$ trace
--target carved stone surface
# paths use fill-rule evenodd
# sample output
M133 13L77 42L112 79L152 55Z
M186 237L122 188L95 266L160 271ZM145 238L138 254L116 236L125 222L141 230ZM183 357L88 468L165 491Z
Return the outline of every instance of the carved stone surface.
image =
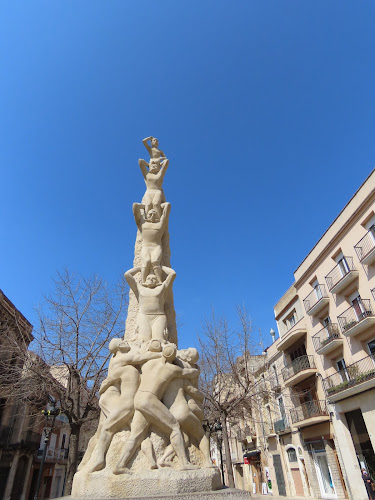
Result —
M146 192L141 203L133 203L133 212L138 229L135 246L134 267L124 274L131 289L124 339L113 339L109 346L112 356L109 365L108 374L99 391L101 415L97 431L91 439L73 482L72 498L107 498L150 497L154 495L215 490L221 487L220 472L211 462L209 443L202 426L203 414L203 396L198 387L198 351L193 348L177 350L177 332L172 287L176 274L170 265L168 222L170 204L166 203L162 185L169 162L159 148L157 139L149 137L142 140L150 155L150 161L138 160L146 185Z

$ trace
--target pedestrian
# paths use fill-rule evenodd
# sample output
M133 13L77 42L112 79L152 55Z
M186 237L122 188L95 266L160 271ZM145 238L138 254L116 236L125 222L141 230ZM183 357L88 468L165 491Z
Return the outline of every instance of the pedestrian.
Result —
M367 471L363 467L362 472L362 478L365 484L368 496L370 500L374 500L375 498L375 493L373 489L373 482L372 484L371 478Z

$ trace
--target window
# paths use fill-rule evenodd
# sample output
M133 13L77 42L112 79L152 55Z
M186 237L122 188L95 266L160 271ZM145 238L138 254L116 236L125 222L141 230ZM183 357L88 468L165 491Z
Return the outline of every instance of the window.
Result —
M342 257L338 262L338 266L341 272L342 276L345 276L350 270L346 260L345 257Z
M287 451L288 458L289 462L297 462L297 457L296 450L293 448L289 448Z
M371 341L367 344L369 354L375 356L375 339Z
M338 372L339 372L343 382L349 380L349 377L347 372L345 360L343 358L336 361L336 363Z

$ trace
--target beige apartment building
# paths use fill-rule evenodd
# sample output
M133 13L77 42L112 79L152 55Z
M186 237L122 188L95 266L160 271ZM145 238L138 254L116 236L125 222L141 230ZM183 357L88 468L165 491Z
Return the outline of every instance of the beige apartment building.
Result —
M280 336L267 350L267 363L256 374L257 384L266 383L269 390L265 392L267 399L259 412L258 429L264 421L272 430L265 434L266 444L262 453L262 465L269 468L274 491L281 495L327 498L349 498L357 500L367 499L368 495L360 472L364 467L375 480L375 225L375 171L373 171L321 238L294 272L295 281L275 306L275 316Z

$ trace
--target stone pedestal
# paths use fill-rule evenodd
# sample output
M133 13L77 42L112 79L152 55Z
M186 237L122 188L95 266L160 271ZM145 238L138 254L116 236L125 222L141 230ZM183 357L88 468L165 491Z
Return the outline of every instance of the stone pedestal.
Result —
M220 471L216 468L180 471L169 468L162 469L138 471L135 475L131 473L127 474L115 475L107 469L102 471L91 473L87 473L84 471L79 472L75 475L74 486L72 493L73 497L96 499L109 498L150 498L159 495L164 495L167 491L169 497L175 495L186 493L205 492L220 489L221 485Z

